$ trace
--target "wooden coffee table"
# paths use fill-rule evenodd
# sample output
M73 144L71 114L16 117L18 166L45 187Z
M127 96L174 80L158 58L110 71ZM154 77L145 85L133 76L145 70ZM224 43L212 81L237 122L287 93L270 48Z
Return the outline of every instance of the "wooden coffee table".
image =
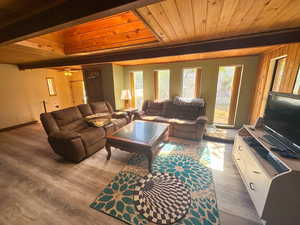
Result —
M164 123L153 122L149 122L145 121L136 120L123 127L110 135L107 136L106 149L108 153L107 160L109 160L111 156L111 146L127 152L133 152L143 154L148 158L149 164L149 171L151 171L151 168L153 156L153 151L161 141L168 137L168 131L169 125Z

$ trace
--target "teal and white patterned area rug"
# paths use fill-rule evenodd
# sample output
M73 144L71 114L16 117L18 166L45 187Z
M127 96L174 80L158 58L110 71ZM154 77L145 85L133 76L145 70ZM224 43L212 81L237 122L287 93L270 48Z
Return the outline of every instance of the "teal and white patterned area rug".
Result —
M162 143L158 149L152 167L152 173L166 173L179 179L189 190L191 194L191 204L187 214L180 220L175 223L177 225L220 225L219 212L217 204L212 173L210 166L210 156L209 149L204 146L193 144L179 144L172 141L167 143ZM124 170L119 173L104 189L90 206L92 208L116 218L128 224L141 225L148 224L152 224L137 211L133 197L136 184L140 179L148 174L148 167L146 158L141 155L137 155L133 154Z

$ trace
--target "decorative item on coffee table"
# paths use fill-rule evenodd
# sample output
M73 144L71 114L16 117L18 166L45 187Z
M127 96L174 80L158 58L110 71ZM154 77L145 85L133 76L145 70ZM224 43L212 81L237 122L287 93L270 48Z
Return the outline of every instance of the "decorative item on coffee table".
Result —
M91 119L87 120L87 123L91 126L98 127L102 127L111 123L111 120L106 118L98 118L94 119Z

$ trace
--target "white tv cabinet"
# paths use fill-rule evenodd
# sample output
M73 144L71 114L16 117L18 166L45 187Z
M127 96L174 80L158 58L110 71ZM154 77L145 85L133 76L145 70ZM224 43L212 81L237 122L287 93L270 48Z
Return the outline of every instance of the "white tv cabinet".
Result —
M283 158L278 154L271 151L271 145L261 138L266 134L264 130L260 128L253 129L251 126L244 126L238 133L235 138L233 153L233 159L254 204L263 224L270 225L300 225L300 160ZM286 167L286 171L279 172L253 148L249 146L243 138L245 137L253 137L258 142L281 163Z

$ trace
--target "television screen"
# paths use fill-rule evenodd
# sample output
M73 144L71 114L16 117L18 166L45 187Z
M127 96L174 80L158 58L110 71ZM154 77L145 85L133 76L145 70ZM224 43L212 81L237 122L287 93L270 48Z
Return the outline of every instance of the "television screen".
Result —
M265 111L264 120L264 125L268 128L286 138L290 141L299 146L300 146L300 96L294 95L290 95L278 93L271 92L269 95Z

